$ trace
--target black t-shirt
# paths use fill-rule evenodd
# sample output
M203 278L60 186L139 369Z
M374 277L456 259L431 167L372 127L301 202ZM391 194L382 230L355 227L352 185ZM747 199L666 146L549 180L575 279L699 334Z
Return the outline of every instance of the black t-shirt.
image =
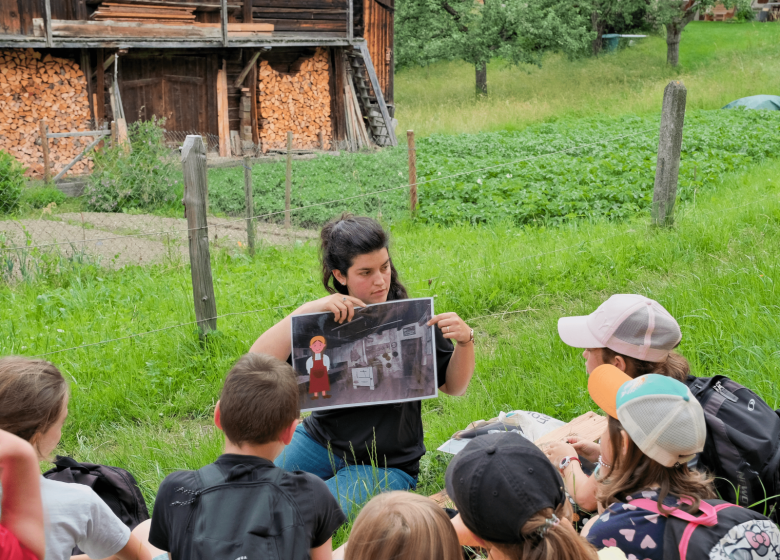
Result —
M193 492L200 489L200 478L196 471L177 471L167 476L160 486L154 506L149 537L149 542L154 546L170 553L172 560L190 560L188 555L193 534L191 529L194 524L193 514L198 506L193 497ZM298 505L310 538L310 548L322 546L347 519L340 506L323 481L310 473L296 471L284 473L281 484ZM223 454L215 462L226 477L235 467L245 468L246 472L233 480L252 479L254 470L276 468L273 462L255 456L232 454Z
M314 412L304 420L304 427L311 436L323 446L331 446L334 454L342 458L349 464L373 464L381 468L399 468L415 478L419 471L419 460L425 453L423 428L421 414L421 401L408 402L347 408ZM443 336L441 329L434 326L437 368L437 381L439 387L445 384L447 368L454 349L452 342ZM376 437L374 446L374 433Z

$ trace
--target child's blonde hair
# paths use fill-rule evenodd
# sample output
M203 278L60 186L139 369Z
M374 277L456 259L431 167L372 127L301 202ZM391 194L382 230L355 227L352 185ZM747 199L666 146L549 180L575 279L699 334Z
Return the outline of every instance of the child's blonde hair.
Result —
M395 491L378 495L369 501L358 516L354 524L346 550L345 560L392 560L423 558L427 560L461 560L462 554L456 533L447 515L433 500L406 491Z
M0 429L7 431L35 445L34 439L36 435L43 434L57 421L66 405L68 390L67 382L58 369L52 363L42 360L37 360L16 356L0 358Z

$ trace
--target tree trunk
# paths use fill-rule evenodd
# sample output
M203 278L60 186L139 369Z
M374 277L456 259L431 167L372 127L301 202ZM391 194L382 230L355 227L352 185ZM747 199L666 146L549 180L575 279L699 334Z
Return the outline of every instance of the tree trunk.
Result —
M683 27L678 24L666 24L667 60L667 64L673 66L677 66L679 61L679 46Z
M605 24L602 20L598 12L594 11L591 15L592 29L597 35L595 39L592 42L592 50L594 57L602 51L603 41L602 37L605 29Z
M487 66L486 62L482 62L475 65L476 75L476 91L477 95L488 95L487 82Z

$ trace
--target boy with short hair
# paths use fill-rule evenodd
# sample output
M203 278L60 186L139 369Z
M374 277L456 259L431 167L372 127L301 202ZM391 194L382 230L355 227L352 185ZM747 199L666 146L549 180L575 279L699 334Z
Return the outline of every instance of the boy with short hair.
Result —
M316 476L305 472L286 472L272 463L291 440L299 419L300 410L296 375L291 366L271 356L250 353L242 357L229 372L215 410L215 425L225 433L224 453L215 462L196 471L179 471L167 476L160 486L153 512L149 541L155 547L168 551L172 560L210 560L214 558L260 560L279 558L286 560L308 559L323 560L331 558L331 537L347 519L326 484Z

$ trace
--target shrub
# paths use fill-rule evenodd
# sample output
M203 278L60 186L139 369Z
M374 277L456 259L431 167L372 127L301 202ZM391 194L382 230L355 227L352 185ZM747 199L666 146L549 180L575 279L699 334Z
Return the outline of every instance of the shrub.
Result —
M25 168L12 156L4 151L0 150L0 213L13 213L19 206L19 201L26 182L24 176Z
M108 149L96 153L94 159L94 168L84 193L87 208L92 211L119 212L134 209L150 210L170 206L181 198L181 173L164 139L163 120L154 120L133 123L127 128L132 150L128 153L120 147Z
M66 195L56 188L50 187L42 187L38 188L33 188L25 189L22 194L22 201L27 205L33 208L43 208L52 203L59 205L65 201Z

